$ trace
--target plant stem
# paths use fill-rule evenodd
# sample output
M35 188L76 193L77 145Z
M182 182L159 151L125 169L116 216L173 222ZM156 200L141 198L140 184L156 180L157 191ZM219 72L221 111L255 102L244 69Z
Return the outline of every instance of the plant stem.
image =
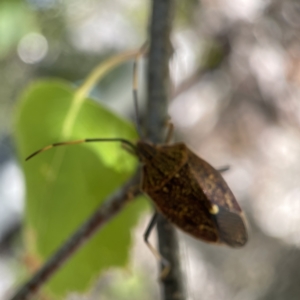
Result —
M90 239L92 235L96 232L103 226L113 217L124 208L128 201L132 199L140 193L138 188L140 175L138 173L120 189L117 191L98 208L85 223L83 223L73 235L65 242L61 248L57 250L43 266L28 282L23 285L11 299L12 300L23 300L27 299L39 290L40 287L47 282L74 253Z
M175 0L152 0L152 14L150 22L150 44L148 66L148 85L147 120L147 137L154 143L162 143L164 138L162 129L165 127L167 119L167 106L169 95L169 60L172 50L170 36L172 25ZM162 298L165 300L182 300L186 299L181 270L179 256L179 250L175 228L161 216L160 217L157 224L158 232L159 250L162 256L169 261L171 268L170 272L165 278L161 280L162 286Z

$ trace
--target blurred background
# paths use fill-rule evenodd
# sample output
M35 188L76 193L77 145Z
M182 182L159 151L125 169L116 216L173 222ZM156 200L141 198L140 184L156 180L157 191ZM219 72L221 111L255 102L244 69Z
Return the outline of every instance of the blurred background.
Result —
M224 0L178 1L173 34L174 55L170 67L173 82L169 113L176 129L176 140L183 141L200 156L216 167L231 166L224 176L246 214L249 226L249 242L243 249L232 249L205 244L179 232L182 259L189 299L249 300L256 299L300 299L300 154L300 44L300 3L295 0ZM0 299L4 299L17 280L16 270L22 266L22 251L21 228L26 194L22 172L19 167L13 140L14 108L23 89L32 81L46 77L57 77L79 84L99 62L112 54L139 47L146 40L150 1L132 0L72 0L1 0L0 7ZM108 270L85 295L70 294L69 299L105 299L159 299L156 262L143 242L142 235L150 216L144 215L134 233L135 241L128 270ZM101 99L110 107L128 118L132 117L131 77L132 65L126 64L112 72L93 90L93 96Z

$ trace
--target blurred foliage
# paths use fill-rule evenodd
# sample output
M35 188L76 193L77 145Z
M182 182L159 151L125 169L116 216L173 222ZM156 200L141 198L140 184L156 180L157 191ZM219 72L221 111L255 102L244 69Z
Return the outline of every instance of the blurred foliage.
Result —
M191 18L193 15L195 7L195 6L199 5L199 2L196 0L185 1L177 0L176 3L175 17L174 19L177 24L186 25L190 24Z
M34 14L30 10L24 1L18 0L2 0L0 3L0 60L10 53L16 46L21 38L28 32L38 30Z
M120 147L120 143L102 143L56 148L42 154L25 163L24 158L33 151L57 140L61 133L75 94L74 88L66 82L56 80L38 82L32 85L25 91L21 100L18 104L16 116L16 139L20 158L25 174L27 197L26 212L25 217L28 255L33 256L42 261L49 257L98 206L106 197L123 183L132 173L136 167L136 159ZM94 278L104 270L113 266L123 266L127 263L131 242L131 229L136 223L140 214L146 207L144 202L140 200L132 203L117 217L107 225L55 275L48 286L54 294L62 295L71 290L83 291L88 289ZM121 137L131 140L137 138L134 128L130 123L122 119L90 99L85 99L77 117L69 140L86 138L105 137Z

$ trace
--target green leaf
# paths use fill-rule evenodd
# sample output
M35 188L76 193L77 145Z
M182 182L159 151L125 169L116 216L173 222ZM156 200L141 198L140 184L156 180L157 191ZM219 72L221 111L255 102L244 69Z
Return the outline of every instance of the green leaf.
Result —
M52 143L60 141L65 120L73 104L75 98L75 90L66 82L56 80L35 83L24 93L18 105L16 114L15 137L26 180L27 197L25 218L26 224L27 248L30 254L38 257L45 261L63 242L95 209L110 194L131 176L137 165L137 160L124 150L119 143L98 143L77 145L54 148L39 155L24 163L25 157L40 148ZM136 223L140 214L146 207L145 201L137 200L129 204L116 218L111 221L71 258L51 280L48 287L55 295L63 295L68 291L85 291L96 276L108 268L114 266L124 266L127 262L131 239L131 229ZM76 117L68 140L102 137L120 137L132 140L137 138L134 127L128 122L115 115L110 111L89 99L85 99Z

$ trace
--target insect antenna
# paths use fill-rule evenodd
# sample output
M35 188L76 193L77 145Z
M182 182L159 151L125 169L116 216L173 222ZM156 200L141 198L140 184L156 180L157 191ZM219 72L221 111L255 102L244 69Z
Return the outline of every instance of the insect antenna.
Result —
M54 143L40 149L36 151L30 155L25 159L26 161L41 153L51 149L55 147L62 146L72 145L76 145L84 143L93 142L120 142L127 145L128 146L136 153L136 146L129 141L125 139L119 138L91 138L89 139L84 139L71 141Z
M133 83L132 88L133 94L133 98L135 114L136 129L141 139L142 137L141 133L141 129L140 122L138 112L139 112L138 103L138 76L137 72L138 62L138 57L134 60L133 69Z
M26 161L41 153L58 146L75 145L90 142L120 142L130 147L128 148L132 150L134 154L137 154L136 146L132 143L125 139L119 138L93 138L91 139L84 139L64 142L60 142L49 145L36 151L30 155L25 159ZM134 60L133 69L133 96L135 113L136 121L136 129L141 140L142 138L142 134L141 127L139 119L138 98L138 60L146 53L148 45L149 44L145 43L137 54Z
M136 56L134 60L133 67L133 79L132 86L133 98L135 114L136 128L136 129L141 140L143 140L143 136L142 133L140 120L139 115L138 96L138 62L141 57L145 54L148 48L148 43L146 42L141 48L139 52Z

